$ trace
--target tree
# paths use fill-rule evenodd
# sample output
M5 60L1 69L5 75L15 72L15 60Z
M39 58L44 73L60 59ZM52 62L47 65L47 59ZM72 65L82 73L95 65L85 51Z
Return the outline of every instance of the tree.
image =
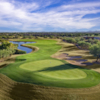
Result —
M92 46L88 49L90 49L90 53L94 55L96 57L97 57L96 63L97 62L98 62L99 57L100 59L100 44L93 44L95 45L90 45Z
M82 48L85 49L83 48L88 49L89 48L91 44L87 42L83 41L79 41L78 44L80 47L81 45L81 49Z

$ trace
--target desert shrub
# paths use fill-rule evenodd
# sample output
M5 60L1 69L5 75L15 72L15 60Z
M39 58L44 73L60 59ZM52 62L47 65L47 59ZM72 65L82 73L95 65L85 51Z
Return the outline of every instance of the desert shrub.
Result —
M8 48L10 49L6 49L0 50L0 58L5 58L10 56L15 53L15 48Z
M85 40L83 36L82 38L81 36L80 41L84 41Z
M13 45L15 44L8 42L10 41L0 41L2 42L0 46L0 58L5 58L10 56L15 53L16 49L17 49L17 45Z
M88 42L92 44L93 44L93 40L92 39L88 39Z
M69 43L76 43L76 40L72 38L66 38L63 40Z

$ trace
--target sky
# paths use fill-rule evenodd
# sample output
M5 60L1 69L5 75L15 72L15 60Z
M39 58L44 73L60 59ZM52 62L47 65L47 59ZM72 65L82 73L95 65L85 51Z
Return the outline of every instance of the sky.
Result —
M72 32L89 31L100 31L100 0L0 0L0 32Z

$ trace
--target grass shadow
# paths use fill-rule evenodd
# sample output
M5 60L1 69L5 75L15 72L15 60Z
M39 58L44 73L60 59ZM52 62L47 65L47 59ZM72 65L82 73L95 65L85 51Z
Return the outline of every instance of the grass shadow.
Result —
M10 98L11 96L12 100L35 100L40 99L43 94L41 92L37 92L39 91L37 87L34 87L31 85L19 83L15 84L10 93Z
M6 60L4 61L15 61L15 59L14 58L10 58Z

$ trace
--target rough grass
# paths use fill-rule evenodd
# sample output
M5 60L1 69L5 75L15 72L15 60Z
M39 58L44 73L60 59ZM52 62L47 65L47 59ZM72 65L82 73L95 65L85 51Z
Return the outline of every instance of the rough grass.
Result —
M94 61L97 59L92 55L90 54L88 50L82 50L78 48L73 44L69 43L60 42L59 44L62 46L62 50L61 48L55 55L57 55L63 53L68 53L70 57L71 56L82 56L82 59L85 59L90 62Z
M51 55L55 53L60 49L61 49L61 45L57 45L55 40L18 40L21 41L34 41L37 43L33 44L27 44L30 46L35 46L39 48L39 50L37 52L23 55L16 58L16 62L5 67L0 70L0 73L7 75L7 76L16 81L20 82L36 84L40 85L49 86L58 87L75 88L81 88L94 86L100 83L100 74L94 71L86 69L81 69L83 68L73 65L69 64L62 60L58 60L50 57ZM51 68L48 70L52 70L52 73L56 73L56 70L58 70L56 77L49 76L45 73L41 72L36 73L36 72L20 68L21 65L34 62L36 61L47 60L49 59L50 60L56 60L64 63L64 65L58 65ZM70 78L74 78L72 79L66 79L58 78L58 74L60 70L67 70L67 72L71 70L75 71L73 72L77 71L78 74L80 74L80 78L82 76L80 72L80 69L83 74L83 72L87 74L87 77L85 77L81 79L73 79L75 78L74 74L73 77L71 76ZM64 71L64 74L68 74ZM61 78L63 76L62 74ZM34 66L37 67L39 66ZM55 70L53 69L57 69Z

